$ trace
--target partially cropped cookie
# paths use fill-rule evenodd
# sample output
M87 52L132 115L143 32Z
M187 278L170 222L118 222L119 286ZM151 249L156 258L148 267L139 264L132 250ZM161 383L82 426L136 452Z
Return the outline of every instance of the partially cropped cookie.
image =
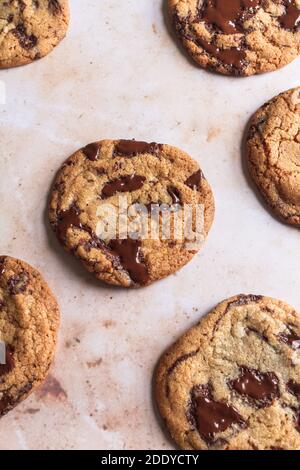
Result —
M168 0L170 15L178 35L189 54L202 67L227 75L234 75L247 76L275 70L289 63L300 54L300 0Z
M197 163L183 151L167 145L124 140L114 141L107 140L91 144L75 153L64 163L57 176L52 193L50 205L50 222L58 238L65 248L82 261L83 265L99 279L111 284L127 287L138 287L147 285L176 271L186 264L200 248L211 226L214 215L214 201L212 191ZM181 224L183 218L191 228L190 232L185 230L185 224Z
M247 156L250 173L265 200L276 215L280 217L287 223L298 226L300 225L300 87L283 93L273 99L260 108L252 118L247 138Z
M166 352L160 362L156 375L156 398L162 416L173 438L182 449L191 450L270 450L275 449L300 450L300 315L292 307L281 301L266 297L251 295L240 295L222 302L197 325L189 331Z
M0 68L8 68L27 64L44 56L51 52L54 47L64 38L68 27L69 19L69 11L68 0L14 0L0 1Z
M57 331L59 326L59 310L55 299L48 286L38 271L22 261L3 255L0 259L0 417L8 412L28 396L31 391L43 381L46 376L53 358L56 342Z

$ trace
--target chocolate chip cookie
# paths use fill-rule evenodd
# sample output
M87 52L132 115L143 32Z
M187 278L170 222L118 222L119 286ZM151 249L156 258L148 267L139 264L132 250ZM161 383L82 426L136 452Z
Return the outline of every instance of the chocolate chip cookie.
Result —
M227 75L235 75L246 76L275 70L289 63L297 57L300 52L300 0L168 0L170 14L178 35L187 51L200 66Z
M68 27L69 19L69 13L68 0L7 0L0 2L0 68L5 68L18 66L27 64L44 56L51 52L54 47L64 38Z
M300 317L298 312L284 302L265 297L253 295L240 295L222 302L197 325L188 332L163 355L156 373L156 398L161 414L175 441L182 449L209 450L243 450L300 449Z
M281 217L287 223L298 226L300 225L300 87L283 93L273 99L260 108L253 117L250 124L247 140L247 155L250 173L265 200L277 216Z
M53 357L56 341L56 337L59 324L59 310L55 299L39 272L24 262L7 256L1 256L0 261L0 417L8 412L20 402L25 399L32 390L43 381L47 373Z
M110 284L127 287L136 287L145 286L176 271L190 261L201 246L211 226L214 215L214 201L211 189L197 163L184 152L168 145L127 140L111 141L107 140L90 144L70 157L62 167L57 176L51 197L50 208L50 222L58 238L67 251L71 252L82 261L83 265L99 279Z

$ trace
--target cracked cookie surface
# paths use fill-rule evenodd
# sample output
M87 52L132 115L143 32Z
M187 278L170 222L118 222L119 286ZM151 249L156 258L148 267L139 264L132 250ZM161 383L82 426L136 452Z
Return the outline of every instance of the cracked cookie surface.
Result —
M47 55L64 37L68 28L69 18L69 11L68 0L0 0L0 68L6 68L24 65Z
M247 140L247 156L250 173L264 198L275 214L288 223L296 226L300 226L300 88L295 88L279 95L267 103L258 110L251 120Z
M39 272L24 262L7 256L1 256L0 261L0 402L0 417L7 413L28 396L30 392L44 380L53 358L56 342L57 331L59 326L59 310L55 299L49 288Z
M296 58L300 53L300 0L168 0L169 13L178 35L189 54L202 67L227 75L234 75L247 76L275 70L284 66Z
M174 344L163 356L156 371L155 390L156 398L160 412L173 438L183 450L270 450L275 449L300 450L300 316L293 308L281 301L266 297L251 295L240 295L224 301Z
M99 279L111 284L126 287L137 287L144 286L175 272L191 260L200 247L190 243L192 239L183 232L180 240L174 229L175 216L181 218L184 206L188 204L192 210L192 226L203 242L211 226L214 215L214 201L212 192L197 163L185 153L177 148L166 145L125 140L113 141L106 140L91 144L78 151L67 160L58 173L51 196L49 216L52 227L63 246L81 260L84 266ZM107 205L111 214L116 213L116 233L99 234L98 224ZM163 215L169 217L171 233L163 235L161 229ZM136 204L143 204L143 223L136 217L133 210ZM120 223L122 214L126 215L129 230L123 233L123 228ZM200 224L195 226L196 209L200 207ZM129 206L128 210L121 205L125 202ZM146 232L141 231L141 227L146 227Z

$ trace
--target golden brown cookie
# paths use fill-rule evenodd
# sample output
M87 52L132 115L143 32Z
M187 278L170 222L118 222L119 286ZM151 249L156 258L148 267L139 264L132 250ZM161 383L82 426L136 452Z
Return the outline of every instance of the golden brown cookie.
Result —
M286 222L293 225L300 226L300 88L295 88L279 95L264 105L256 112L251 121L247 139L247 155L250 173L265 200L274 212Z
M147 285L176 271L186 264L200 248L211 226L214 215L214 199L209 185L196 162L185 153L177 148L166 145L125 140L113 141L106 140L91 144L72 155L64 164L59 172L54 185L50 205L50 221L54 231L64 247L82 261L83 265L99 279L111 284L127 287L138 287ZM99 224L106 226L104 222L107 215L115 231L99 232ZM182 220L189 222L188 210L191 211L191 233L185 232L185 226L179 227ZM193 242L192 234L197 235L196 243Z
M191 450L269 450L273 449L300 450L300 317L298 312L284 302L266 297L251 295L240 295L224 301L189 331L166 352L160 362L156 375L156 398L162 416L173 438L182 449Z
M68 27L69 19L69 11L68 0L8 0L0 2L0 68L5 68L18 66L27 64L44 56L51 52L54 47L64 38Z
M300 0L168 0L170 15L178 35L187 51L200 66L227 75L234 75L247 76L278 69L294 60L300 53Z
M55 299L48 286L41 276L39 272L24 262L7 256L1 256L0 261L0 417L5 414L27 397L30 392L44 380L53 358L56 342L57 331L59 326L59 310Z

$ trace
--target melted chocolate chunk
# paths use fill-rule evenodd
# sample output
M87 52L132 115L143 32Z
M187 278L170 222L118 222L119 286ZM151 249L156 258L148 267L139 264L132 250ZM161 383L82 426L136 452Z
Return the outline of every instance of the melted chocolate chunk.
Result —
M298 349L300 346L300 338L296 332L289 326L288 325L287 331L278 335L278 337L280 340L294 349Z
M293 380L289 380L288 384L287 382L287 387L288 391L297 397L300 397L300 384L296 382Z
M241 395L245 396L252 401L254 401L258 406L263 407L270 405L275 398L279 397L280 394L279 389L279 381L275 373L271 372L263 373L257 370L242 366L240 369L240 376L236 379L229 382L229 387Z
M23 49L28 50L32 49L37 45L38 41L37 37L34 35L27 35L27 33L24 24L19 24L12 32L17 39L20 45Z
M29 281L29 276L27 272L26 271L22 271L22 272L16 274L9 278L9 279L7 283L8 289L10 294L15 295L25 292L27 288Z
M116 239L110 241L108 246L113 252L117 254L123 267L129 274L131 278L134 282L138 284L143 285L147 284L149 277L147 266L144 262L141 251L141 241L137 240L130 239L120 240Z
M206 51L226 65L227 65L238 70L242 70L244 68L246 56L245 51L238 47L231 48L227 49L222 49L214 44L207 41L201 38L197 38L196 43Z
M203 176L201 170L198 170L198 171L191 175L185 182L186 185L193 190L198 190L200 186L201 181Z
M82 225L80 221L79 214L80 216L80 211L77 207L73 206L71 206L69 210L63 211L59 214L58 221L56 229L56 232L58 237L62 242L65 240L67 232L69 228L74 227L82 228Z
M0 376L2 376L8 373L12 370L14 366L13 349L10 345L6 345L5 352L6 355L5 360L5 364L1 364L0 362Z
M224 432L228 428L234 425L244 428L246 425L245 421L235 408L225 402L218 402L213 399L212 392L210 385L203 385L192 388L190 409L188 413L188 417L196 428L203 439L208 442L213 442L216 434Z
M82 149L82 151L89 160L94 161L98 160L100 152L100 148L98 143L91 143Z
M169 186L167 190L168 190L168 194L171 196L172 202L175 206L175 204L181 205L182 204L180 191L176 188L172 186Z
M295 0L285 0L283 3L286 9L285 13L278 19L280 23L285 29L289 30L293 30L297 29L300 25L300 11L296 4Z
M107 198L113 196L119 192L131 192L140 189L143 185L146 179L144 176L136 175L128 175L112 181L108 183L104 186L101 194L102 198Z
M200 12L200 18L208 24L213 26L218 30L226 34L235 34L244 32L243 24L244 20L255 14L262 4L261 0L206 0Z
M139 154L150 153L156 153L159 149L161 147L160 144L154 143L148 143L140 141L130 140L120 140L115 146L114 155L135 156Z

